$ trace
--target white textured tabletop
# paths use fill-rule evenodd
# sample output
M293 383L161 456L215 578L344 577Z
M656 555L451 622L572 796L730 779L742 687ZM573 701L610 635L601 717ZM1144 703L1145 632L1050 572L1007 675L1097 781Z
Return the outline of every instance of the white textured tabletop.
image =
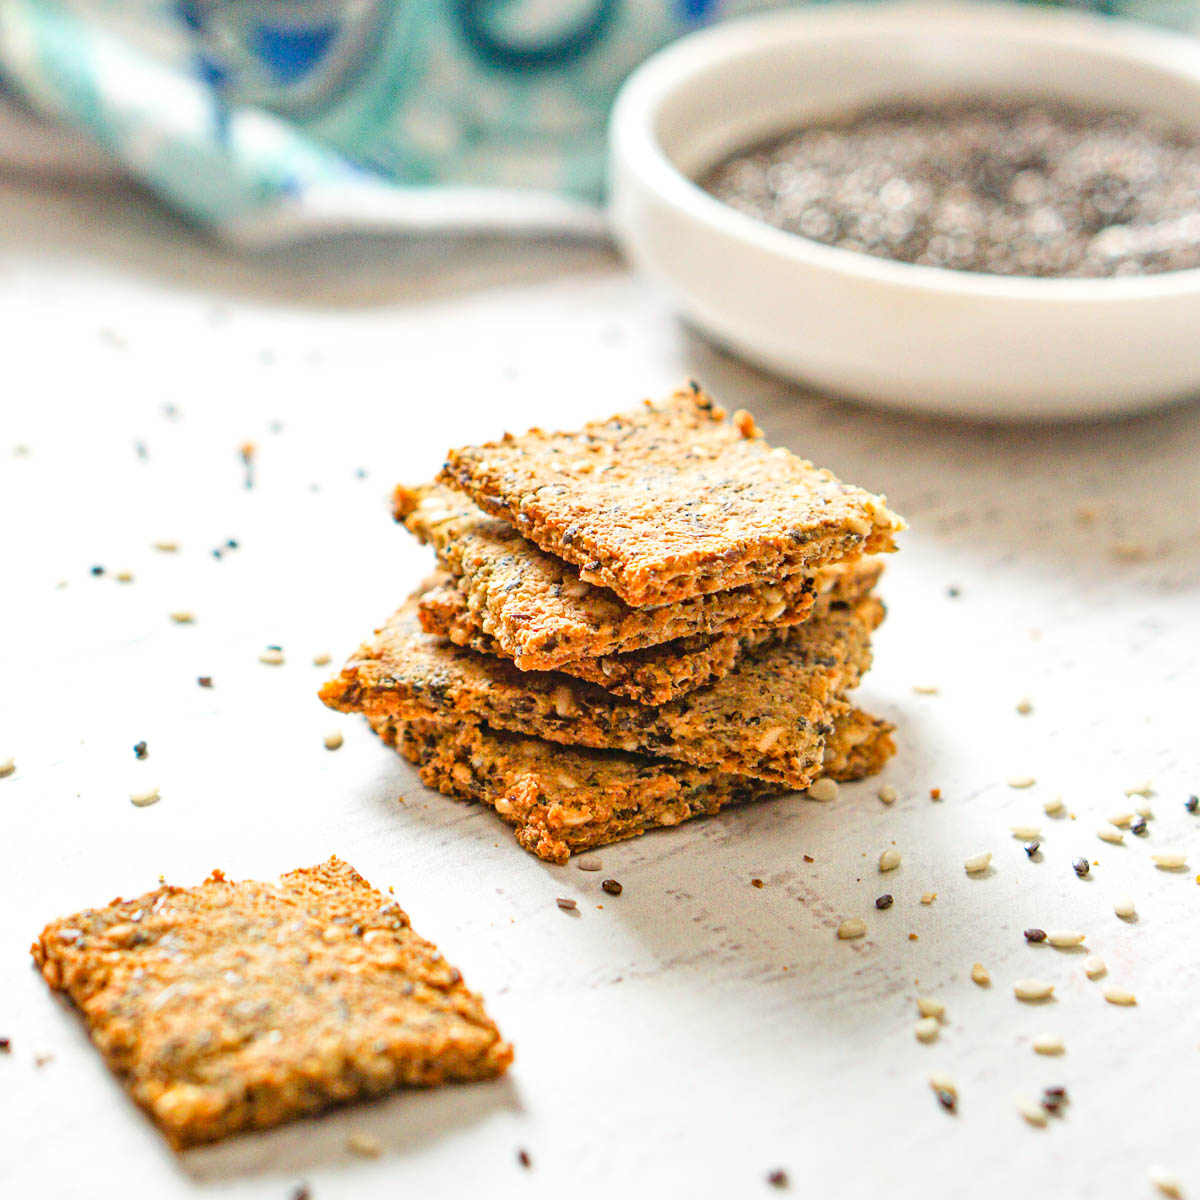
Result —
M1183 804L1200 786L1200 408L1184 406L1122 423L1061 428L981 428L905 418L808 398L720 355L681 329L662 300L600 249L496 244L331 246L249 262L221 253L128 194L42 196L10 185L0 191L0 757L17 760L0 791L4 851L0 935L0 1180L1 1197L291 1197L303 1180L314 1198L773 1195L768 1172L785 1170L793 1195L1150 1197L1149 1165L1163 1163L1200 1197L1197 1080L1200 1076L1200 821ZM314 654L344 655L395 607L431 561L388 517L390 485L429 476L448 446L536 423L570 428L690 377L758 416L771 437L888 496L912 525L882 584L890 610L862 702L897 723L900 752L880 779L845 787L832 805L785 797L605 849L603 877L525 855L493 814L432 794L358 722L320 706ZM29 963L28 944L48 919L221 869L263 879L334 853L387 888L480 992L517 1053L506 1081L403 1095L177 1157L108 1074L74 1014L53 998ZM1109 972L1090 982L1080 952L1024 944L1028 927L1080 929ZM1106 845L1096 826L1147 799L1124 792L1149 781L1149 835ZM1070 1104L1044 1129L1025 1124L1013 1100L1063 1084ZM917 996L943 1000L946 1020L933 1045L914 1038ZM1053 1001L1020 1004L1011 985L1031 976L1055 983ZM957 1084L958 1114L942 1111L927 1081L938 1070ZM1008 828L1042 825L1042 855L1031 861ZM1190 854L1186 871L1156 870L1150 854L1177 845ZM346 1150L351 1131L378 1138L383 1154L367 1161ZM1064 1056L1036 1056L1030 1041L1044 1031L1064 1038ZM858 914L868 921L863 941L837 941L836 924ZM239 446L255 443L255 487L245 488ZM1106 985L1134 990L1136 1008L1105 1003ZM963 860L987 849L992 870L969 878ZM882 877L877 855L894 845L903 865ZM129 793L152 785L162 801L135 809ZM1042 803L1060 793L1070 816L1046 817ZM265 645L283 646L285 666L259 663ZM1113 901L1134 898L1138 919L1118 920ZM625 885L619 899L599 892L604 875ZM577 897L581 915L560 912L555 896ZM988 967L991 987L971 982L972 963ZM346 734L336 753L321 741L335 727ZM1095 863L1084 880L1071 869L1079 854Z

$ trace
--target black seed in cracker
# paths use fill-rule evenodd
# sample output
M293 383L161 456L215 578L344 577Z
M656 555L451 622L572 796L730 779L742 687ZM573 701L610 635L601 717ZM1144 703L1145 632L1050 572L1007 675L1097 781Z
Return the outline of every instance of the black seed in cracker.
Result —
M136 759L142 760L146 758L148 753L147 743L144 741L140 741L133 746Z
M875 901L875 908L883 910L890 908L894 902L894 897L890 894L886 893L879 896Z
M1024 850L1028 857L1032 859L1037 854L1040 849L1040 842L1035 840L1024 844Z
M620 895L623 890L622 885L614 879L604 879L601 884L602 890L608 894L615 896Z
M1076 874L1081 878L1087 876L1090 871L1090 865L1088 861L1085 857L1078 857L1071 863Z

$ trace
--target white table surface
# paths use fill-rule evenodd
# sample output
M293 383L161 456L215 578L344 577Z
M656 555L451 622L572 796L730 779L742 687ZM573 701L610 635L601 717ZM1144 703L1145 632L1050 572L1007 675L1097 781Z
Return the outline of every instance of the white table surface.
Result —
M806 397L722 356L680 328L661 299L596 247L346 244L245 262L212 247L130 193L41 195L9 183L0 190L0 595L0 759L14 754L18 771L0 783L5 855L0 910L0 1097L0 1197L288 1197L302 1179L315 1197L763 1196L776 1166L803 1196L1148 1197L1148 1164L1166 1163L1200 1196L1197 1081L1200 1076L1200 822L1182 804L1200 785L1200 409L1187 406L1104 426L1002 429L914 420ZM315 652L344 656L395 607L431 561L388 517L390 485L431 475L447 446L538 423L569 427L695 375L729 405L751 407L773 438L890 497L912 524L882 586L891 610L861 699L899 725L900 752L881 779L846 787L834 805L784 798L605 849L603 877L526 856L493 814L432 794L358 722L320 706ZM40 981L26 950L45 920L223 867L233 877L268 877L337 853L387 888L482 994L517 1054L506 1081L409 1094L176 1157L111 1078L74 1016ZM1132 1010L1106 1004L1076 954L1024 945L1022 928L1077 927L1140 1001ZM1094 826L1130 804L1122 789L1152 781L1151 836L1108 847ZM1023 1124L1012 1098L1056 1082L1070 1088L1069 1112L1042 1131ZM917 995L943 998L948 1022L934 1046L913 1039ZM1007 829L1016 820L1044 825L1044 859L1031 863ZM960 1114L941 1112L926 1081L938 1069L958 1081ZM1055 982L1053 1002L1022 1006L1010 986L1028 975ZM1156 871L1149 853L1170 844L1190 850L1186 873ZM379 1138L382 1157L363 1161L345 1149L351 1130ZM1035 1057L1030 1038L1046 1030L1066 1038L1062 1059ZM238 445L257 444L257 487L243 488ZM985 848L995 855L987 877L967 878L963 859ZM865 915L867 939L837 942L837 922ZM1061 791L1077 820L1044 818L1042 801ZM1123 924L1110 906L1124 892L1136 898L1140 920ZM894 843L904 865L881 878L875 858ZM158 806L132 808L131 790L160 786ZM256 661L265 644L285 647L283 668ZM1099 862L1082 882L1069 865L1081 853ZM990 990L969 981L974 960L991 969ZM555 896L577 896L582 915L559 912ZM620 899L599 893L604 875L624 883ZM231 536L241 545L218 562L209 551ZM885 780L901 792L892 808L876 799ZM152 539L177 539L177 555L152 552ZM334 727L347 739L335 754L321 740ZM195 625L172 625L172 609L194 610Z

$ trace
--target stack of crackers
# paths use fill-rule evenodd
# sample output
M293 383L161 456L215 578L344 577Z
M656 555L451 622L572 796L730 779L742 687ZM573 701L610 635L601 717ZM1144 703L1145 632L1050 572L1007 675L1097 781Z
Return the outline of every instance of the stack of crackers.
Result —
M885 614L873 591L882 570L876 555L892 551L903 522L877 497L768 442L747 412L728 415L693 384L666 399L565 434L541 431L451 452L436 482L395 492L395 517L436 553L440 571L407 601L320 693L330 707L364 713L376 733L419 766L423 782L447 794L488 804L512 826L522 847L551 861L747 800L808 787L820 778L857 779L878 770L894 750L890 725L854 706L848 696L871 663L871 636Z

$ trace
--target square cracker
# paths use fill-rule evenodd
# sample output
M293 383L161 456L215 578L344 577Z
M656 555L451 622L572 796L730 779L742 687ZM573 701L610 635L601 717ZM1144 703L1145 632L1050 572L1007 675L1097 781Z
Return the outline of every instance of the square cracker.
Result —
M423 783L446 794L488 805L513 827L519 845L540 857L562 864L574 853L640 835L653 827L673 826L697 816L712 814L727 806L781 793L783 786L682 763L610 751L565 748L540 739L490 730L485 726L373 721L378 734L419 767ZM889 724L849 706L826 741L822 774L838 780L858 779L880 770L895 749Z
M582 581L577 567L539 549L504 520L486 514L463 493L435 483L414 488L398 487L394 495L394 514L416 538L433 547L440 562L466 600L473 619L496 644L497 651L525 670L557 670L569 662L631 652L694 635L734 634L762 626L795 624L807 618L815 598L816 579L804 571L777 582L761 581L738 588L696 596L674 604L634 609L607 588Z
M668 398L565 434L534 430L493 443L452 450L439 478L469 494L483 510L503 518L545 551L578 565L582 580L607 586L632 606L669 604L697 595L780 578L848 558L895 549L894 534L904 526L882 498L847 484L782 447L772 448L747 412L736 413L731 421L696 384Z
M738 633L698 634L626 652L562 662L556 669L564 673L592 683L617 696L627 697L645 705L662 705L727 675L744 654L788 637L789 625L758 625ZM456 646L467 646L481 653L511 658L504 642L488 633L464 592L444 576L431 582L420 602L420 621L426 632L449 638ZM850 564L841 564L818 571L819 590L811 615L817 619L827 614L832 605L856 602L872 590L883 568L876 558Z
M420 627L418 592L350 659L340 674L321 689L321 699L333 709L362 712L369 718L479 723L566 744L621 750L673 759L804 788L821 770L824 738L830 733L841 692L853 687L870 663L870 634L883 618L883 605L871 596L852 606L835 606L826 617L799 625L779 644L744 656L723 679L654 709L560 673L521 672L509 661L475 653L428 634Z
M397 1087L489 1078L504 1072L513 1054L475 996L432 944L417 936L401 908L337 858L284 875L278 883L230 882L218 871L197 888L165 888L49 923L31 949L48 985L66 993L82 1012L92 1039L111 1067L176 1149L217 1140L238 1131L268 1127L354 1099L381 1094Z

